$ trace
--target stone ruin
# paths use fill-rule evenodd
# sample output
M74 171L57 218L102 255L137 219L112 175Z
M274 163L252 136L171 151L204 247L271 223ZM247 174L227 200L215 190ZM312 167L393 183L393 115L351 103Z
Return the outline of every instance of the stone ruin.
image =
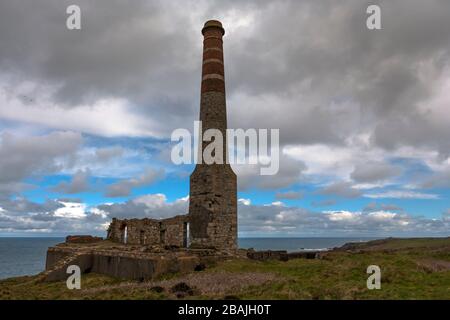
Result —
M188 244L187 239L188 219L188 215L182 215L162 220L150 219L126 219L122 220L114 218L113 219L107 231L107 239L121 243L135 245L157 245L173 247L187 247Z
M44 281L55 281L67 279L67 266L77 265L82 273L93 272L128 279L144 280L168 273L179 273L203 270L207 265L232 257L238 257L264 261L269 260L278 260L285 261L297 258L317 258L319 253L313 252L288 253L284 251L270 251L238 250L237 243L237 178L229 164L205 164L199 163L190 177L189 213L165 219L113 219L108 228L106 242L102 238L83 235L68 236L65 242L49 248L47 252L46 270L38 276ZM219 21L211 20L206 22L202 31L203 37L203 58L200 109L200 119L202 123L202 136L207 129L219 129L224 140L223 160L227 151L226 136L227 122L222 38L225 32ZM206 146L203 141L200 151L204 151Z
M66 237L66 243L95 243L104 239L102 238L89 235L70 235Z
M189 213L166 219L112 219L107 232L107 241L92 236L68 236L65 243L49 248L47 252L46 269L40 276L44 281L55 281L67 278L67 266L77 265L82 273L93 272L129 279L147 279L167 273L176 272L187 272L201 269L214 261L241 254L237 247L237 179L229 164L197 164L190 178ZM200 119L202 123L201 137L206 130L213 128L221 131L224 140L226 140L227 122L222 38L225 32L220 21L211 20L206 22L202 30L203 38L203 57L200 106ZM223 156L227 150L227 143L223 140ZM199 151L204 151L206 145L203 143Z
M108 239L116 242L132 244L186 247L229 249L233 250L237 249L237 182L236 175L229 164L197 164L190 178L189 214L163 220L145 219L132 219L124 220L114 219L108 229ZM226 33L219 21L211 20L205 23L202 33L204 37L200 109L200 121L202 121L202 128L201 137L207 129L216 129L221 131L223 139L223 156L227 151L226 137L227 121L224 70L223 47L222 37ZM207 146L203 141L201 152Z

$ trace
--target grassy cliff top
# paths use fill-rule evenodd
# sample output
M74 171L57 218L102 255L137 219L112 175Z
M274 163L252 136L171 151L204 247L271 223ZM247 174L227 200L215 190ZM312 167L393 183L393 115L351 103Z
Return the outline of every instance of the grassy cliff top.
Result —
M450 238L390 239L354 244L348 244L339 249L326 253L323 258L314 260L298 259L285 262L277 261L256 261L245 259L228 260L206 270L183 275L176 274L146 282L125 281L97 274L87 274L82 276L82 290L68 290L64 281L52 283L37 282L35 276L13 278L0 281L0 299L221 299L226 298L253 299L450 299ZM365 284L369 275L366 271L369 265L378 265L381 269L381 290L368 290Z

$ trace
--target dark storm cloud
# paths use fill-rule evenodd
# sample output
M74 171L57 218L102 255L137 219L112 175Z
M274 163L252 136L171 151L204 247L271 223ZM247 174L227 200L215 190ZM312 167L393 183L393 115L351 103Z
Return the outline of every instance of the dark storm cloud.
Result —
M200 41L193 41L201 38L199 26L191 31L190 17L184 14L183 8L160 1L113 1L95 2L82 0L77 2L82 12L82 30L76 31L67 30L65 9L72 1L61 1L43 0L38 4L34 1L2 1L0 13L0 37L2 44L0 51L0 67L12 74L10 82L12 86L25 80L45 83L59 86L51 98L62 108L72 108L84 103L90 104L99 99L111 97L124 98L131 103L130 111L145 116L176 123L178 118L188 116L194 119L194 106L198 93L200 66ZM168 132L166 126L157 121L153 124L161 131ZM35 98L39 102L39 92Z
M147 169L143 174L136 178L126 179L109 185L106 194L107 197L118 197L129 196L133 188L143 187L151 184L158 180L163 178L165 175L165 171L162 169L157 170L151 169Z
M287 199L290 200L300 199L304 197L304 194L301 192L292 191L289 191L285 192L278 192L275 194L275 198L279 200Z
M53 192L54 191L65 194L75 194L88 191L89 189L89 179L90 173L89 169L86 170L79 170L74 174L69 182L64 181L59 184L53 188Z
M379 204L375 202L371 202L363 208L363 212L385 211L396 212L401 212L405 211L400 207L396 205L390 204Z
M447 210L447 211L442 214L444 222L445 221L450 222L450 209Z
M426 178L420 185L420 187L425 188L450 188L450 170L447 170L442 172L438 172Z
M98 206L98 209L108 213L109 218L154 218L158 219L171 217L178 215L186 214L188 210L188 201L181 199L171 203L166 201L166 197L162 194L152 194L133 199L122 203L110 204L106 204Z
M17 136L6 133L0 135L0 183L16 182L21 180L34 172L41 171L51 172L60 169L60 165L55 160L61 157L69 157L75 153L81 145L82 139L81 134L70 132L54 132L48 135L29 137L25 137Z
M239 178L238 187L240 191L247 190L253 188L259 188L268 190L273 189L285 188L294 184L300 180L302 176L302 172L306 170L306 165L302 162L296 161L282 154L281 153L279 160L279 171L272 175L261 175L260 173L261 165L233 165L233 168Z
M389 164L383 163L369 162L371 163L365 163L356 165L354 170L351 174L351 178L356 182L365 183L370 183L382 181L386 180L393 177L398 176L401 172L401 168L393 166Z
M43 203L38 203L30 201L24 198L17 198L19 199L0 201L0 207L4 210L8 212L13 215L19 215L31 213L52 213L59 208L64 207L61 203L53 200L48 200Z
M278 122L284 133L284 142L299 143L321 142L343 143L349 131L370 130L377 126L381 129L375 131L374 141L385 148L393 144L423 145L437 138L433 145L448 150L448 143L441 138L448 132L444 127L433 129L430 124L424 125L417 141L398 127L391 117L403 118L403 122L410 123L416 118L426 121L429 116L417 109L417 104L429 97L442 69L448 62L450 21L446 18L450 13L450 4L442 1L423 2L419 1L381 1L383 30L372 32L365 27L365 10L369 2L363 1L343 1L338 3L331 1L289 1L271 11L261 12L252 28L259 36L253 37L230 53L234 59L230 68L240 74L231 82L249 92L261 95L273 94L280 97L282 92L297 100L290 105L279 99L280 104L270 106L269 110L277 112L277 117L267 116L261 106L252 106L246 117L239 115L238 124L251 119L250 113L257 114L256 118L266 127ZM314 110L316 105L327 106L325 116L320 117L307 110ZM436 74L420 75L424 62L429 63L429 68L437 70ZM339 100L347 100L355 103L339 108ZM359 121L350 121L357 112ZM239 111L245 113L247 108L240 106ZM342 116L348 121L339 121ZM381 130L386 126L390 131ZM310 137L310 132L317 133ZM335 108L330 107L334 102Z
M336 182L322 188L319 192L319 194L328 195L333 195L345 198L356 198L362 195L361 191L352 187L352 184L348 182Z
M115 147L111 147L101 148L96 149L95 154L97 161L104 163L109 161L117 157L121 157L124 153L124 149L122 147L116 146Z
M78 203L82 203L83 201L79 198L60 198L56 200L59 202L63 202Z
M338 202L334 199L326 199L328 200L317 201L313 201L312 204L315 207L323 207L332 206L336 204Z
M130 102L129 111L148 118L154 132L166 134L196 117L198 105L201 44L200 28L203 22L212 17L222 19L227 30L225 46L227 82L231 127L281 127L282 143L344 143L350 135L363 131L371 132L373 142L388 149L403 144L415 146L432 146L443 152L449 152L450 144L441 137L448 136L448 125L433 126L434 118L418 108L418 103L428 100L449 59L450 51L450 4L445 1L378 1L382 9L382 31L368 31L365 25L366 9L372 1L235 1L181 2L149 1L77 1L82 9L82 30L74 32L65 29L65 8L71 1L2 1L0 13L0 65L10 76L11 86L25 80L59 85L51 98L66 109L107 97L123 98ZM421 134L411 134L414 127Z
M105 225L109 220L106 215L95 209L93 211L87 210L83 204L67 205L55 200L48 200L43 203L38 203L22 198L11 200L0 201L0 232L5 233L26 232L37 233L64 234L76 232L98 234L103 234L105 230ZM72 211L75 207L76 211Z
M370 31L366 28L366 7L373 2L356 0L338 1L171 1L76 1L82 11L82 31L66 30L66 7L74 2L49 0L0 1L0 99L6 103L0 115L6 119L45 124L51 127L75 126L79 131L103 135L151 135L167 138L173 129L181 127L192 128L191 121L198 117L201 58L201 26L209 18L223 20L226 31L225 50L229 127L280 128L281 146L321 144L352 148L351 142L361 135L367 140L366 153L377 147L391 151L406 146L439 152L442 160L450 154L450 124L446 111L450 97L445 95L445 81L450 74L450 2L441 0L422 1L418 0L378 1L382 9L382 30ZM0 198L24 189L23 179L37 172L56 172L60 165L56 158L73 153L81 137L64 133L64 143L53 144L62 133L54 133L47 140L35 138L23 152L24 139L16 138L5 147L8 137L4 135L0 149ZM281 159L280 172L275 176L260 177L257 167L238 170L240 190L257 187L267 189L287 188L298 182L307 167L301 162ZM352 159L354 166L351 178L358 183L373 183L393 179L400 173L397 167L380 163L360 163ZM127 196L133 188L145 184L137 179L123 179L107 190L109 196ZM324 194L353 198L361 194L349 184L337 182L323 189ZM122 148L109 147L95 152L91 160L105 163L124 154ZM445 177L436 174L420 187L446 186ZM44 116L31 119L27 116L33 106L43 111ZM135 116L148 131L137 128L135 123L123 116ZM59 186L71 193L84 188L67 184ZM121 113L117 113L114 103L107 99L119 99ZM104 101L105 108L94 117L99 101ZM66 115L81 109L85 111L69 119ZM19 100L25 107L17 108Z
M82 139L81 134L70 132L54 132L47 135L29 137L12 135L7 133L0 134L0 199L6 199L32 186L23 183L23 179L27 178L33 175L54 173L59 171L70 165L82 143Z
M254 205L245 205L241 203L239 206L239 218L240 232L247 234L271 234L275 235L280 234L286 235L307 234L315 235L319 234L336 235L348 234L350 231L352 234L379 235L394 234L398 235L413 234L427 234L446 235L450 226L449 221L444 218L439 220L435 220L387 211L360 212L336 211L313 212L302 208L273 205L260 206Z

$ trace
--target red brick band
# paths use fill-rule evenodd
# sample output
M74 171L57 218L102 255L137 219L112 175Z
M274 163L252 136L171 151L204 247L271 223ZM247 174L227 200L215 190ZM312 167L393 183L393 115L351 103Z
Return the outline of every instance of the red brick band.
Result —
M223 60L221 59L216 59L213 58L209 59L204 59L203 61L203 65L209 63L218 63L223 65Z
M209 92L225 92L224 70L223 57L223 42L222 37L224 34L224 29L222 28L220 23L210 22L203 28L202 33L204 37L203 46L204 47L203 52L202 78L201 91L202 93Z
M215 79L210 78L202 81L201 88L201 93L212 92L218 92L225 93L225 81L222 79L215 78Z
M214 62L210 62L203 65L202 72L202 76L203 76L211 74L219 74L223 76L224 76L224 68L223 64Z
M215 51L223 52L223 49L219 48L206 48L205 47L204 52Z
M225 33L225 31L221 25L217 25L213 26L214 25L208 25L210 26L206 26L202 29L202 33L203 35L210 34L214 34L218 36L223 36Z
M223 53L220 49L220 51L216 50L207 50L209 51L204 51L203 56L203 61L214 59L217 59L223 61Z
M220 40L216 38L209 38L204 40L204 48L222 48L222 40Z
M215 79L219 79L223 81L224 81L224 76L221 74L214 73L210 74L207 74L202 77L203 82L204 80Z
M206 36L205 35L204 40L211 39L217 39L223 42L222 37L220 36Z

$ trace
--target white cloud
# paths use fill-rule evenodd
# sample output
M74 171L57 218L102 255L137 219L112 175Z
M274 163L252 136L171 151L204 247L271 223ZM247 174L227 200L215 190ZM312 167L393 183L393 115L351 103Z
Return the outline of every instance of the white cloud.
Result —
M171 217L177 215L187 214L189 201L188 198L184 197L171 202L167 201L166 195L160 193L156 194L151 194L140 196L122 203L104 204L97 206L97 208L107 213L109 218L117 217L118 218L153 218L158 219Z
M153 194L141 196L133 200L134 203L139 204L143 204L150 208L159 208L165 205L167 200L166 196L164 194L158 193L160 194Z
M64 207L56 209L55 213L54 211L54 216L58 217L67 218L82 219L86 217L86 204L82 203L81 203L59 202L64 205Z
M347 178L353 169L354 157L354 153L355 151L350 148L339 147L335 147L324 145L300 145L298 146L288 146L283 149L283 153L284 153L297 160L304 162L307 168L304 174L333 176Z
M364 194L364 197L375 199L387 198L400 199L412 199L433 200L438 199L441 197L439 195L430 193L424 193L412 191L404 190L400 190L396 191L389 191L377 193L370 193Z
M93 215L96 215L100 217L105 219L106 218L108 217L107 212L106 212L95 207L90 209L90 213Z
M368 213L368 216L375 219L380 220L389 220L394 218L398 215L396 213L385 211L374 211L376 212L372 212Z
M238 202L244 204L242 205L247 205L247 206L251 204L251 200L250 199L246 199L240 198L242 199L238 199Z
M5 92L0 91L0 104L9 106L6 108L0 108L0 118L48 127L49 128L75 131L108 137L121 136L159 136L159 134L151 130L151 120L143 118L129 112L129 107L124 99L102 99L97 101L91 105L83 105L73 108L66 108L56 105L41 105L36 101L25 104L17 98L13 99L7 99Z
M324 211L324 213L328 215L328 219L332 221L350 221L358 219L361 215L361 213L360 212L340 211Z
M272 202L271 205L274 206L285 206L285 204L283 202L279 201L274 201L276 202Z
M239 201L238 219L240 236L265 235L271 235L278 236L282 235L303 236L321 235L334 236L352 234L356 236L368 235L394 236L399 235L446 235L450 229L449 213L444 213L442 219L430 219L409 215L405 213L396 213L388 210L364 211L355 211L341 210L318 212L313 212L303 208L274 205L252 205L245 201ZM169 203L165 194L150 194L141 196L123 203L105 204L90 208L85 203L65 202L59 202L60 207L56 207L52 201L45 204L38 204L19 200L7 203L0 215L0 232L4 233L25 232L43 232L55 234L67 233L93 233L105 236L105 229L108 225L112 217L125 218L166 218L181 214L187 214L188 200L181 198Z

